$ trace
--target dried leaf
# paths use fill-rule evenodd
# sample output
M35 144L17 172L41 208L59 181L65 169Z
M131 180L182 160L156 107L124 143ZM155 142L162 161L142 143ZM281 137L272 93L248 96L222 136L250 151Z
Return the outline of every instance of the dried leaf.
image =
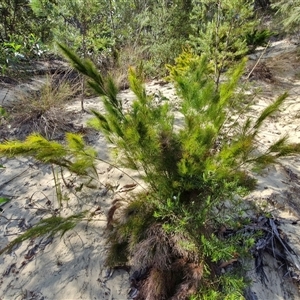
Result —
M133 190L137 185L138 184L134 183L132 184L127 184L122 187L119 191L120 192L125 192Z

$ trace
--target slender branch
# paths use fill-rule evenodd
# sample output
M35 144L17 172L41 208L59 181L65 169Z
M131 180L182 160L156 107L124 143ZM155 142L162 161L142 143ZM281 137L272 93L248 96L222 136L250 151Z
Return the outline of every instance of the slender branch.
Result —
M107 164L112 167L118 170L124 174L132 180L138 185L145 191L147 191L147 189L142 186L138 181L125 171L124 170L109 162L100 158L96 158L96 160L100 161Z
M270 44L270 40L261 54L257 61L250 72L249 73L247 77L246 77L244 81L247 81L250 77L251 75L254 71L262 58Z
M20 173L14 176L10 179L6 181L2 184L0 185L0 189L2 189L2 187L3 187L18 177L22 175L28 171L30 167L29 167Z
M132 180L138 185L145 191L147 191L147 189L142 186L138 181L125 171L119 167L118 167L112 163L109 162L105 160L98 157L96 158L94 158L98 161L100 161L118 170L124 174ZM91 157L91 156L88 152L87 154L84 150L84 154L87 156Z

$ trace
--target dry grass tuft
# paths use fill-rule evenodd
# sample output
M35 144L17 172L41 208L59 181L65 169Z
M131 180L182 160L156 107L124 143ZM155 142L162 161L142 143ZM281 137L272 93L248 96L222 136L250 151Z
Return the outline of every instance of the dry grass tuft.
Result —
M18 100L10 104L8 108L11 118L11 127L15 129L14 133L18 138L22 139L34 132L39 133L48 139L60 139L64 137L65 132L74 132L79 130L74 127L70 118L64 108L67 102L78 94L81 88L79 82L75 80L70 80L70 74L68 72L63 75L59 74L54 74L47 77L45 83L37 90L32 90L25 92L18 93Z
M200 285L203 274L203 264L189 263L181 258L171 264L169 269L162 270L160 267L151 267L148 276L136 285L136 287L139 291L137 299L143 300L162 299L168 299L177 300L188 299L192 295L196 293Z
M128 74L128 70L133 67L133 68L137 68L141 67L141 62L144 62L143 70L146 75L149 75L149 71L145 65L145 63L149 58L144 48L137 45L128 45L123 47L118 56L116 63L111 66L108 70L108 72L114 79L116 83L120 90L128 89L129 87Z
M138 287L139 291L139 299L186 299L197 292L203 275L203 264L199 263L199 259L193 244L190 248L191 242L188 238L176 233L167 233L163 228L162 224L156 223L151 226L147 231L144 240L137 244L132 254L132 258L131 262L137 269L150 269L148 277L142 281Z
M163 271L153 267L150 271L149 275L146 280L142 282L137 299L140 300L162 300L169 299L170 294L171 294L174 287L174 275L169 271Z
M158 268L161 270L169 270L171 265L172 259L172 251L170 242L169 237L163 229L161 224L154 224L147 230L145 239L136 245L132 260L133 265L139 267L151 267Z
M188 263L183 266L185 280L182 282L177 286L177 290L174 296L172 296L171 300L183 299L187 299L190 296L196 293L200 285L201 280L203 275L203 264L189 263Z
M155 223L146 231L145 238L141 242L137 244L133 252L132 262L134 266L143 267L156 267L161 269L166 270L170 269L173 261L178 258L182 258L186 261L198 263L199 259L199 253L196 246L189 237L185 236L180 233L175 233L169 234L163 229L162 224Z
M250 78L250 80L263 80L267 82L272 82L273 80L273 75L270 69L265 62L261 62L255 66L250 66L252 67L248 68L249 72L251 71Z
M108 213L108 225L113 232L109 237L110 248L108 255L107 264L111 266L116 266L121 264L126 265L130 264L135 271L132 276L132 291L138 291L136 299L150 300L177 299L186 299L197 292L203 275L203 266L198 248L193 239L186 233L169 231L164 228L164 224L157 221L153 216L153 209L150 204L146 206L147 201L147 197L139 197L131 199L125 206L126 201L123 199L116 199L113 203ZM121 251L123 255L119 256ZM128 257L127 261L124 255Z

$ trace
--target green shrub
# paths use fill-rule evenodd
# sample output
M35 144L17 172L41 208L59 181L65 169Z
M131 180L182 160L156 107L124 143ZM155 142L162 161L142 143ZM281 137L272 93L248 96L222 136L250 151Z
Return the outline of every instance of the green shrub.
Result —
M263 30L254 30L251 32L246 34L246 41L249 48L249 52L253 52L258 46L266 46L270 37L275 33L269 30L265 29Z
M245 35L255 29L257 22L254 17L253 4L254 0L224 0L220 1L208 0L193 1L193 8L191 14L191 22L192 30L189 39L189 43L197 54L203 54L207 56L209 61L213 68L213 72L216 84L219 85L221 74L233 65L235 65L248 51Z
M238 118L233 122L231 117L243 115L249 111L249 106L240 104L242 97L236 92L240 77L244 69L245 61L226 73L226 80L217 84L211 76L212 72L206 58L185 53L178 61L178 67L171 68L171 75L181 99L180 110L184 125L179 129L175 128L176 121L170 104L157 105L152 96L147 95L140 74L131 69L129 76L130 87L137 97L129 110L124 111L121 100L117 98L118 91L111 77L105 77L98 73L89 61L82 61L66 48L60 46L75 67L89 78L88 82L102 98L105 109L105 114L93 111L95 118L89 123L102 132L110 143L116 145L114 154L118 162L125 167L138 170L148 186L148 194L141 195L126 206L113 205L109 214L112 224L110 237L111 249L118 249L118 244L127 252L131 263L138 268L150 268L150 272L140 294L152 291L152 299L161 299L162 295L178 297L182 299L190 295L196 294L201 285L206 284L216 291L217 299L238 299L245 284L243 279L228 275L216 280L211 268L214 263L230 259L237 253L242 254L249 250L241 237L232 240L227 244L221 241L212 233L220 220L226 223L226 217L220 218L220 206L227 201L233 201L233 195L242 194L254 186L254 181L247 175L246 168L262 168L271 163L281 156L299 152L299 145L288 145L286 137L280 139L263 152L257 151L257 137L265 120L279 109L287 95L283 95L262 111L256 119L249 117L243 122ZM154 286L164 277L165 272L179 272L183 277L165 282L165 288ZM113 255L108 260L109 265L119 264L118 257L114 262ZM236 208L229 219L233 220ZM190 289L184 291L186 284ZM186 272L194 274L188 277Z
M118 163L125 167L139 171L147 186L147 190L126 201L115 201L108 213L108 241L111 247L106 263L111 266L130 264L138 270L147 269L147 275L140 289L139 297L148 296L150 300L166 298L183 299L194 296L200 299L241 299L245 281L242 276L237 276L234 272L221 275L216 274L216 265L246 255L252 244L247 237L237 235L225 240L216 231L219 226L240 226L237 217L241 209L234 200L237 194L243 194L255 185L255 181L246 173L248 168L262 168L275 161L279 157L300 152L299 144L287 144L287 137L281 138L263 152L259 151L257 145L258 134L264 121L279 109L287 95L283 95L262 111L257 118L246 117L244 121L239 117L249 112L249 106L242 103L243 98L237 91L239 81L244 69L245 61L226 73L223 82L216 83L210 65L205 57L194 56L189 53L184 54L178 61L178 66L171 68L171 76L181 100L179 110L182 120L176 120L171 103L157 104L154 97L147 95L140 71L130 70L129 78L130 86L136 97L129 110L123 108L122 102L118 97L118 88L111 77L101 75L90 61L80 59L64 46L60 46L75 68L88 77L88 83L101 98L104 105L104 113L93 110L94 117L90 124L104 134L108 142L115 145L114 155ZM6 142L0 146L0 154L5 155L30 155L41 161L57 164L81 175L85 175L94 170L95 151L87 149L79 135L68 134L66 145L48 141L36 135L31 136L24 142ZM225 209L225 203L231 203L231 209ZM175 126L178 121L183 124L179 129Z

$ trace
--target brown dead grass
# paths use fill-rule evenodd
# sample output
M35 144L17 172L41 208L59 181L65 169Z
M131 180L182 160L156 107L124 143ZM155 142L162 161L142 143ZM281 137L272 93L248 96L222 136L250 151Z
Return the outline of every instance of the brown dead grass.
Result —
M271 71L267 64L263 62L261 62L256 65L253 65L255 64L249 66L247 72L248 73L250 74L249 79L252 80L263 80L267 82L272 82L273 80L273 76Z
M157 224L152 225L147 231L145 239L136 245L131 262L136 267L149 269L149 275L142 282L139 286L139 294L138 299L150 300L154 299L186 299L197 291L201 281L203 273L203 264L199 262L199 255L195 248L191 247L192 243L189 238L177 233L167 233L163 228L162 224Z
M45 82L39 90L32 90L25 92L19 92L17 96L17 100L13 102L6 108L10 115L9 124L4 124L7 126L14 129L13 132L14 138L23 139L33 132L38 133L49 139L60 139L64 137L65 132L75 132L79 130L79 128L75 128L71 118L65 109L66 104L80 92L80 82L74 78L70 80L70 75L72 71L70 71L63 74L54 74L47 77ZM1 128L4 132L5 135L5 128ZM5 138L9 138L12 136L4 137Z
M289 79L293 78L299 73L300 65L300 51L299 49L287 53L283 53L273 58L267 59L267 63L271 71L278 80L281 78L289 78Z

